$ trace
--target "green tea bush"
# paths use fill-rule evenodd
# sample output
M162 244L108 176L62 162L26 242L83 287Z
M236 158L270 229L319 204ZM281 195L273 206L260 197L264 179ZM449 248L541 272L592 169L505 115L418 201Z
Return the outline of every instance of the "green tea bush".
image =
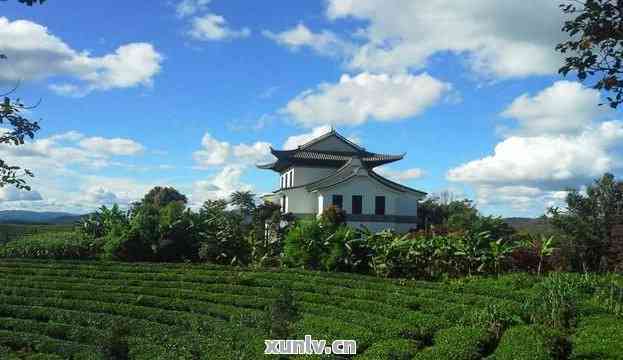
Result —
M418 343L407 339L392 339L388 340L383 340L375 343L371 346L362 354L355 357L356 360L377 360L381 359L394 360L411 360L418 351Z
M568 359L571 354L571 345L565 334L558 330L538 325L520 325L509 328L504 334L494 353L491 358L497 360L525 360Z
M101 243L76 232L51 232L49 233L39 233L27 236L0 246L0 258L27 258L50 259L95 259L101 248Z
M623 325L620 320L609 315L607 316L598 316L585 318L580 321L576 332L573 337L573 348L572 359L607 359L611 360L618 359L623 359Z
M488 332L484 329L472 327L454 327L448 329L440 330L435 336L433 346L417 353L413 359L420 360L428 359L432 360L437 359L460 360L473 360L481 358L491 338Z

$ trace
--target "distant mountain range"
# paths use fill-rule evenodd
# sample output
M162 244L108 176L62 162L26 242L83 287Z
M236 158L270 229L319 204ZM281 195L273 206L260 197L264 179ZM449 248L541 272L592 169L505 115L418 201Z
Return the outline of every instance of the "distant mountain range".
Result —
M4 211L0 211L0 224L71 224L80 220L80 219L86 215L80 215L63 212L41 212L17 210L6 210Z

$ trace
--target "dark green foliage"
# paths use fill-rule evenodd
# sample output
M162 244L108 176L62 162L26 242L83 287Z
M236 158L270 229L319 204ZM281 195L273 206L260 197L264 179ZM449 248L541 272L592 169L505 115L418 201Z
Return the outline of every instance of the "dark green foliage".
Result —
M428 359L469 360L475 360L481 358L490 339L490 335L485 329L470 327L454 327L439 331L435 336L433 346L417 353L413 359L421 360Z
M2 103L0 103L0 126L4 127L8 127L9 130L0 134L0 144L6 144L14 146L18 146L24 144L25 138L33 139L35 134L40 128L37 122L33 122L22 116L22 112L29 108L17 100L13 101L5 96ZM4 160L0 159L0 186L14 186L19 189L26 190L31 190L23 177L31 177L35 175L29 170L20 168L19 166L7 164ZM0 61L6 61L6 57L0 56Z
M600 79L593 85L596 89L609 91L613 94L607 98L610 106L615 109L623 100L623 83L621 61L623 54L621 25L623 18L622 6L620 0L597 0L575 1L565 0L560 6L563 12L572 19L566 21L562 29L569 36L568 40L562 42L556 46L556 50L565 55L565 63L558 71L565 76L570 72L577 72L578 78L582 81L589 77L596 77Z
M325 253L325 238L327 234L321 223L315 220L301 220L296 223L289 231L286 235L284 241L284 255L283 260L284 264L293 267L303 267L307 269L320 269L323 256Z
M98 346L98 348L105 358L111 360L125 360L129 358L129 349L128 338L130 334L130 326L122 321L115 321L105 336L100 339Z
M548 327L562 331L567 331L575 326L577 315L577 305L579 298L578 287L571 279L562 275L553 274L537 285L531 299L526 304L526 316L530 321L548 326Z
M362 233L352 228L345 226L340 226L330 235L326 238L325 243L328 248L327 253L322 260L322 269L329 271L352 272L363 274L369 274L372 270L372 266L373 250L362 235Z
M623 359L623 326L620 319L609 316L598 316L585 318L578 324L578 328L573 337L573 350L572 359L602 359L606 360Z
M538 326L519 325L508 329L504 334L494 354L493 360L548 360L552 359L547 341L543 335L543 329Z
M288 288L280 289L280 293L273 303L269 308L270 330L269 332L272 339L291 339L294 334L294 323L300 319L300 311L295 301L292 291Z
M241 215L251 215L256 207L255 200L255 194L250 191L234 191L230 196L230 204L237 208L240 211Z
M162 208L173 202L178 202L183 204L187 204L187 200L186 196L180 193L172 187L163 187L157 186L150 190L144 197L141 202L141 206L152 206L158 209Z
M356 356L355 359L360 360L377 360L381 359L394 360L411 360L418 350L417 342L406 339L392 339L380 341L375 343L362 354L360 356Z
M576 190L570 191L566 198L567 210L552 207L549 211L552 225L559 230L561 236L567 240L573 270L580 271L592 271L605 270L618 264L607 264L607 255L609 244L609 235L617 214L623 210L623 183L614 180L614 175L606 174L593 184L587 187L585 195Z
M227 203L224 201L207 201L199 212L199 217L200 221L198 237L199 245L199 252L198 256L202 260L220 264L242 265L248 264L251 257L251 245L245 237L245 232L247 225L243 224L243 218L237 213L226 211Z

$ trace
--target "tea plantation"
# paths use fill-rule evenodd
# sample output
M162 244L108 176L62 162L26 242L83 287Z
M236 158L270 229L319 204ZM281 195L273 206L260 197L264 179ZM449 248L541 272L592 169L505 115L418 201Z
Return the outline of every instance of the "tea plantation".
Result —
M584 359L623 359L623 329L620 293L623 278L619 276L589 276L562 274L541 278L525 274L513 274L495 278L474 278L434 283L417 281L391 280L348 274L224 267L208 265L16 260L0 259L0 359L94 359L115 358L114 349L126 347L126 357L133 359L263 359L264 339L270 338L272 317L269 310L286 290L291 296L298 315L289 330L291 339L303 339L307 333L315 339L357 339L357 359L544 359L561 358Z

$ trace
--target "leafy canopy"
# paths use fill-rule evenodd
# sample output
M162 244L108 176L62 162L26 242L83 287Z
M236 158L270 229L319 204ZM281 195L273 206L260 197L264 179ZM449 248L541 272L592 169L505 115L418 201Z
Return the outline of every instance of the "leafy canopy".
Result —
M556 45L556 50L566 55L565 63L558 71L565 76L570 72L577 72L578 78L583 81L588 77L597 76L599 80L594 84L594 88L611 92L611 96L607 97L610 107L615 108L623 102L623 71L622 67L623 53L623 0L566 0L560 7L564 13L572 17L570 20L565 21L562 31L568 33L569 39Z

